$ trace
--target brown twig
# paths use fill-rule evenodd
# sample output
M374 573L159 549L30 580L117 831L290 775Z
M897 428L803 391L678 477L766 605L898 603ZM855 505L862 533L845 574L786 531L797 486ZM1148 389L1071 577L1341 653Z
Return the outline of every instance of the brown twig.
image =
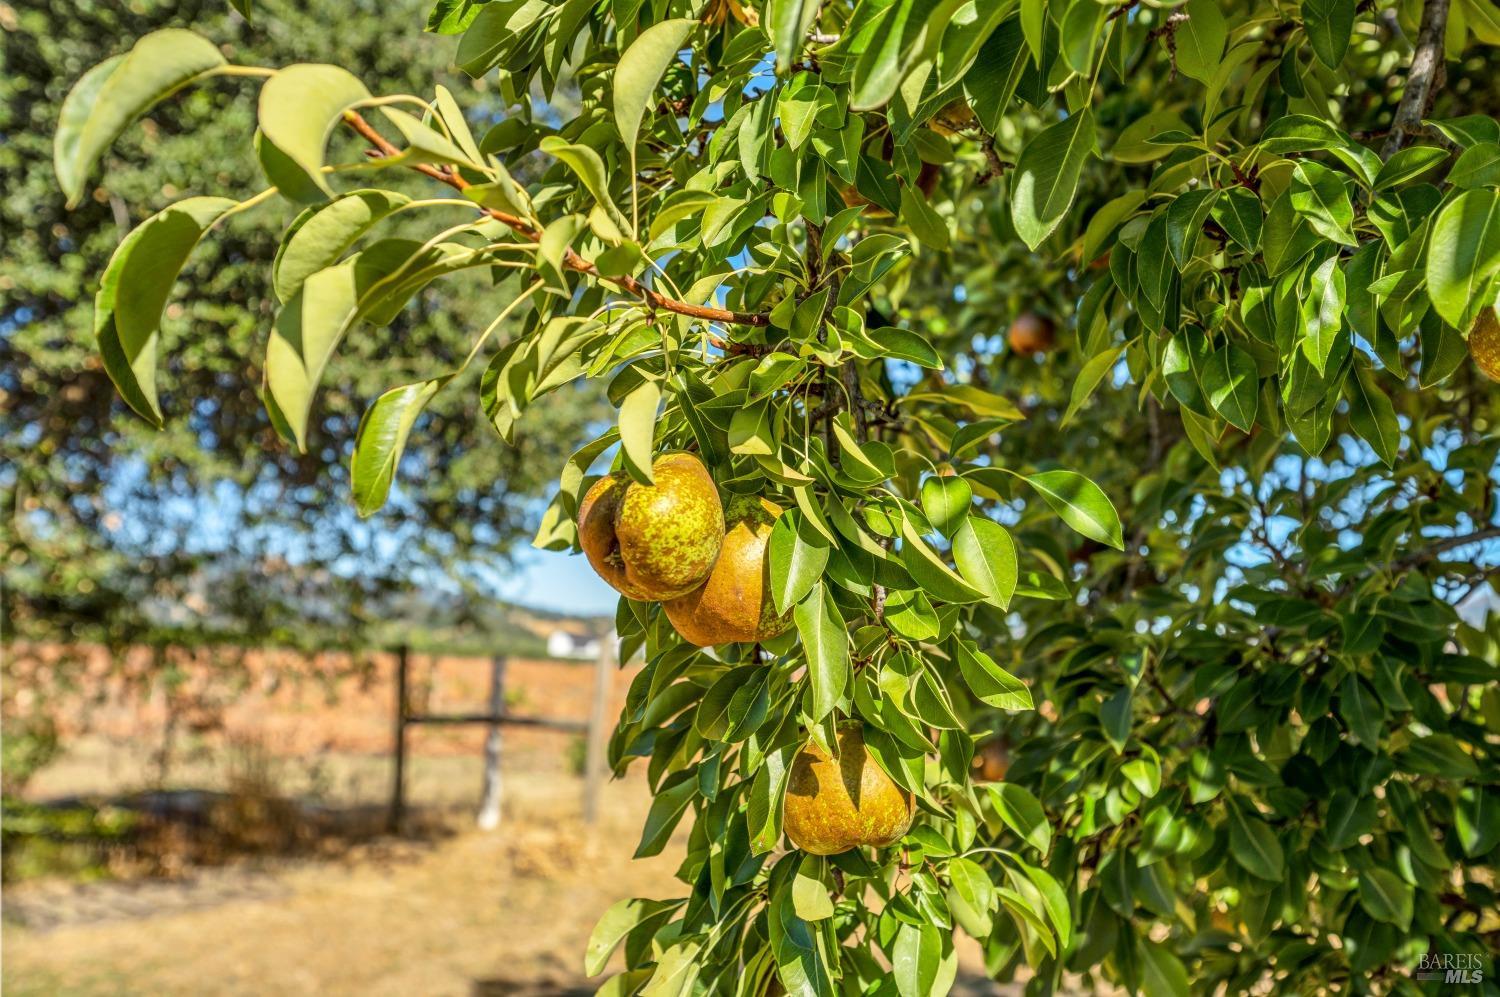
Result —
M1450 0L1425 0L1415 47L1403 94L1381 154L1387 160L1403 147L1409 134L1419 130L1437 90L1443 83L1443 55Z
M585 259L569 247L561 260L565 269L589 275L614 284L623 290L640 298L650 307L707 321L754 326L767 326L770 318L766 314L736 311L697 305L671 298L646 286L630 275L602 276L593 262ZM397 156L402 151L383 136L355 110L344 112L343 121L384 156ZM541 239L542 230L526 219L494 208L480 207L481 211L525 238L534 241ZM410 168L461 192L471 185L455 170L449 170L422 163L412 163Z
M1440 554L1461 547L1500 537L1500 526L1492 526L1471 533L1447 537L1408 555L1397 562L1396 567L1401 570L1417 566L1434 559Z

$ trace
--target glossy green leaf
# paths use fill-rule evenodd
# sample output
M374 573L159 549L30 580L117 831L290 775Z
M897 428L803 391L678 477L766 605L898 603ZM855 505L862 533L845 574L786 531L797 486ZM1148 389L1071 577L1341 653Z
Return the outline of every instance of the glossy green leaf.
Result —
M162 419L156 388L156 370L161 319L168 297L187 258L206 230L237 202L228 198L193 197L174 204L155 215L130 232L115 251L103 275L94 308L94 330L105 369L123 397L139 415L160 426Z
M1376 920L1395 925L1404 931L1410 927L1414 909L1413 888L1407 883L1403 882L1393 869L1374 867L1362 871L1359 876L1358 893L1360 904L1369 915Z
M946 476L932 475L923 481L921 488L922 509L929 522L945 536L951 539L959 528L967 520L972 500L972 488L966 480L955 475Z
M778 613L785 613L792 607L802 602L823 574L829 558L829 546L812 530L799 530L800 514L788 512L777 518L773 526L768 544L770 581L773 601Z
M1012 782L988 783L985 788L996 812L1007 825L1027 844L1044 856L1049 852L1052 838L1052 830L1041 804L1031 792L1021 785Z
M383 393L365 412L358 427L351 463L351 483L356 509L360 517L368 517L384 505L412 427L428 402L452 378L441 377L399 387Z
M613 104L615 124L627 148L634 149L643 117L652 108L656 89L668 67L676 60L688 37L698 23L696 19L683 18L659 22L641 32L622 53L615 69L613 87Z
M976 515L965 519L953 538L953 554L960 573L967 582L984 594L986 602L1001 609L1008 608L1017 585L1018 565L1014 541L1004 527L990 519Z
M1003 669L988 655L981 651L970 649L960 642L955 655L964 679L974 696L988 705L1002 709L1017 710L1028 710L1034 708L1031 692L1024 683Z
M369 189L354 191L322 206L306 210L292 224L282 242L272 267L273 285L279 299L284 302L293 296L307 277L336 263L358 238L380 221L410 202L405 195L391 191Z
M547 136L540 144L540 150L559 159L571 168L610 220L623 232L631 231L631 223L613 202L609 192L609 184L603 161L595 150L583 145L572 144L557 136Z
M1085 110L1051 126L1030 140L1023 149L1012 180L1011 212L1016 230L1028 247L1036 249L1060 223L1074 199L1083 165L1093 150L1095 138L1092 114Z
M1229 831L1230 853L1236 862L1253 875L1261 879L1276 882L1282 879L1285 868L1284 853L1272 830L1260 817L1248 812L1245 804L1232 803L1226 808Z
M1212 352L1207 358L1202 373L1202 385L1210 403L1218 414L1242 432L1249 433L1255 422L1260 394L1257 365L1253 357L1232 344L1225 344Z
M1228 34L1228 27L1217 0L1188 0L1183 9L1187 16L1174 33L1177 68L1182 74L1205 83L1209 82L1220 63Z
M626 397L620 408L619 421L622 452L633 475L637 480L650 484L653 480L653 444L657 415L662 396L660 383L646 379Z
M83 199L85 182L101 155L128 126L150 108L179 89L205 77L227 64L215 44L190 31L171 27L143 36L126 54L102 62L83 75L69 93L60 110L54 142L54 167L70 210Z
M603 971L611 956L627 936L639 929L646 929L665 920L679 906L676 902L641 899L626 899L613 904L596 923L586 946L584 962L585 976L596 976Z
M1024 476L1026 480L1067 524L1082 535L1120 550L1124 548L1121 525L1118 515L1109 499L1099 487L1083 475L1068 470L1053 470Z
M1426 279L1433 306L1448 324L1465 328L1482 303L1479 292L1500 269L1500 193L1490 190L1470 190L1459 195L1444 206L1434 221L1426 262Z
M849 679L850 667L847 628L838 609L827 589L819 582L795 608L793 614L808 662L808 673L812 691L810 704L812 720L819 721L830 715L843 695Z
M1356 15L1356 0L1302 0L1303 27L1307 34L1312 50L1323 64L1331 69L1339 68L1349 47Z
M267 139L304 171L325 193L331 190L323 171L325 151L330 134L348 110L371 99L371 95L362 82L347 70L337 66L314 64L296 64L280 70L265 83L260 93L258 112L260 126Z

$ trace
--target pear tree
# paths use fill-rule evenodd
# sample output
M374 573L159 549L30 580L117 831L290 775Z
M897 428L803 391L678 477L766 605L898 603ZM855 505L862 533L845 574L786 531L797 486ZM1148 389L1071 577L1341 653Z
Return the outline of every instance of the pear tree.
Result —
M1500 623L1473 612L1496 568L1500 250L1500 11L1491 0L1307 0L1297 3L1129 0L438 0L424 29L453 37L455 63L508 109L481 120L452 89L390 94L356 66L231 64L211 38L177 29L147 35L78 79L56 123L56 177L68 200L87 196L105 150L142 113L207 80L235 78L258 113L243 150L263 168L263 189L195 191L130 232L99 279L94 322L102 362L125 401L148 422L171 420L155 384L159 355L192 332L162 321L180 269L196 245L276 199L300 205L271 270L279 307L266 325L264 405L289 448L317 448L319 384L345 338L378 337L426 286L466 270L489 274L495 305L462 361L373 397L353 443L351 500L362 515L421 482L401 461L429 402L470 365L484 365L474 409L504 447L547 396L580 379L598 379L618 416L564 461L535 545L583 552L618 590L622 659L640 658L609 751L616 770L642 769L653 798L636 854L681 853L678 898L624 898L599 921L584 960L607 994L942 994L975 965L1036 992L1105 984L1146 992L1410 991L1432 953L1490 960L1500 948L1495 869L1500 829ZM387 233L396 215L427 222L425 239ZM382 184L417 173L431 189L416 198Z

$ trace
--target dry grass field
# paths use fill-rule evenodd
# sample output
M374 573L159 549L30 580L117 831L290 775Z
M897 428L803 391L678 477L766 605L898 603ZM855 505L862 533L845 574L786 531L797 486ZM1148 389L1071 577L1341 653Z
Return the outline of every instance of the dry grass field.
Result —
M500 830L482 833L473 824L481 783L481 728L413 729L407 781L412 818L402 837L384 834L384 808L390 787L391 660L380 656L363 663L322 659L296 672L274 658L251 658L238 694L222 695L208 679L209 662L186 662L187 687L200 683L205 694L178 700L179 730L165 740L169 704L157 693L136 694L89 652L68 686L66 753L38 773L24 793L29 801L118 798L146 789L181 798L203 789L220 795L235 826L229 840L246 855L201 845L202 827L152 837L150 861L110 862L95 882L57 874L28 875L6 885L0 985L6 995L230 994L405 995L562 995L592 993L599 982L582 976L582 949L597 917L624 896L679 896L683 888L673 877L686 830L657 859L631 860L650 799L639 773L604 786L600 820L584 824L577 736L526 729L507 730L503 750L504 812ZM507 698L515 711L580 718L586 716L593 671L588 663L513 662ZM420 660L412 672L416 709L459 712L482 709L488 672L482 659ZM258 851L280 807L293 800L337 816L340 833ZM968 947L960 994L1002 992L973 972L978 956ZM611 719L629 681L627 672L616 675ZM277 664L299 678L271 682ZM163 772L161 748L172 743L170 764Z

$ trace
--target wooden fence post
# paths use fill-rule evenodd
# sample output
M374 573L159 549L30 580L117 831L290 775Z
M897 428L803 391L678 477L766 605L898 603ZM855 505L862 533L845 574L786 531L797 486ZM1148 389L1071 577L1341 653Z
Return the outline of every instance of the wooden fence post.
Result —
M598 794L604 778L608 737L607 714L613 674L616 645L613 630L601 636L599 653L596 660L594 689L587 735L585 767L585 782L583 806L583 819L589 823L595 822L598 814Z
M504 691L507 657L503 655L495 655L491 661L491 674L489 712L496 720L490 724L484 749L484 767L482 800L477 819L478 827L483 830L494 830L499 826L501 818L501 793L502 787L500 766L502 741L502 728L499 718L504 715L505 705Z
M403 822L405 806L404 791L404 778L406 747L406 721L409 648L403 644L397 651L394 720L394 758L392 791L388 819L388 830L392 833L399 833Z

